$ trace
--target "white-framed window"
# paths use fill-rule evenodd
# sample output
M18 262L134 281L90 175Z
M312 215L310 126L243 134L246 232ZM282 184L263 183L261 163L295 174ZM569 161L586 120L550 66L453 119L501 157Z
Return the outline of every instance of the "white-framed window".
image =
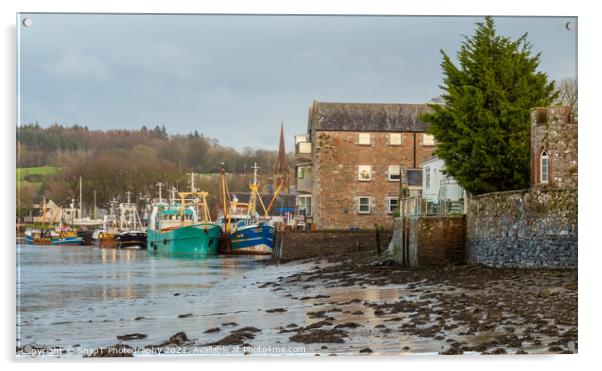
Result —
M389 181L400 181L401 175L401 169L400 165L389 165L388 172L388 177Z
M308 135L306 134L303 134L299 135L295 135L295 144L297 144L301 142L308 142Z
M298 167L297 170L297 178L300 179L304 179L305 177L305 167Z
M431 146L435 145L435 140L433 135L427 134L423 134L423 146Z
M549 182L549 157L548 153L546 149L543 149L540 156L540 182L543 184L548 184Z
M358 180L361 181L370 181L371 179L372 166L370 165L359 165L358 168Z
M371 143L371 134L369 133L359 133L358 138L358 144L363 145L370 145Z
M431 179L430 167L426 167L424 168L425 176L425 188L430 188L430 177Z
M402 144L402 134L400 133L390 133L389 136L389 145L391 145L398 146Z
M371 213L371 206L372 208L371 201L371 197L362 196L358 198L358 213L361 214L367 214Z
M297 197L297 204L298 202L297 208L299 215L311 216L312 215L311 202L311 195L302 195Z
M389 214L393 214L398 208L399 206L399 198L397 197L388 197L388 212Z

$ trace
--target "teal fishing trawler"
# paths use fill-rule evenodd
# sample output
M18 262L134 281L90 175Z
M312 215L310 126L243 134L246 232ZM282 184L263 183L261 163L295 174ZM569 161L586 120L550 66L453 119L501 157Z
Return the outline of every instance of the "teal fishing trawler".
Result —
M174 196L177 191L173 190L171 199L168 203L160 197L153 205L147 232L147 248L149 253L156 253L174 255L186 254L211 255L217 254L221 227L211 221L206 200L208 192L197 192L192 185L191 192L178 192L179 200Z

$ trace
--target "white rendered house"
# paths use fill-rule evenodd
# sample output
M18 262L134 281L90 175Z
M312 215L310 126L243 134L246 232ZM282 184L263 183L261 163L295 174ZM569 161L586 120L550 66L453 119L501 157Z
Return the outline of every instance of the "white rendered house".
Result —
M423 199L430 203L438 203L441 201L448 201L457 202L464 199L464 189L450 176L443 174L442 170L444 169L445 165L444 160L434 157L422 163L422 168L423 174L422 178L423 184L423 190L422 195Z

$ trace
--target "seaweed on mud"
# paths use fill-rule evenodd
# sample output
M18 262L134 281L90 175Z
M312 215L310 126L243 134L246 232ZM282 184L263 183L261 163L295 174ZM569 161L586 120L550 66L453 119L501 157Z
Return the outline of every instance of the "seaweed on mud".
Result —
M308 344L315 343L343 343L345 342L344 338L348 337L348 333L345 331L337 329L326 330L324 329L316 329L309 331L301 331L294 335L289 338L290 341Z
M118 338L116 339L125 341L130 340L137 340L146 338L147 336L146 334L136 333L131 333L133 334L119 335L116 337Z

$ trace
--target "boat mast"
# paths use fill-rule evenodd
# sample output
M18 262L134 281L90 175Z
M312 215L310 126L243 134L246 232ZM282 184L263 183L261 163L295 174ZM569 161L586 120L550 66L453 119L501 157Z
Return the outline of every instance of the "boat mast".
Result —
M131 228L132 224L134 229L135 229L135 214L132 214L131 199L131 192L127 190L126 194L127 200L126 206L124 209L124 213L127 212L126 227Z
M176 199L176 195L175 197L176 192L176 188L173 186L172 187L170 190L170 196L171 194L170 200L171 198L170 202L171 204L175 203Z
M220 174L222 198L223 217L224 215L225 233L229 233L231 229L231 216L232 212L228 204L229 199L228 195L226 182L225 173L224 163L222 161L220 170L221 176Z
M157 201L161 202L162 200L162 188L163 184L160 182L159 182L156 184L159 190L159 200Z
M192 193L196 192L195 182L195 178L194 176L195 174L196 173L192 172L190 173L191 177L190 189Z
M248 212L251 219L252 220L254 219L256 212L256 195L258 186L257 181L257 171L259 168L255 162L252 168L254 172L253 175L253 182L250 187L251 191L251 196L250 196Z
M250 186L251 192L251 196L249 204L249 214L252 219L255 219L257 213L256 210L256 205L257 199L267 216L267 212L265 206L261 197L259 193L259 185L257 181L257 171L259 168L255 163L252 169L254 169L254 177L253 182Z
M43 200L42 217L42 229L44 229L45 224L46 206L46 200L44 196Z
M80 175L79 180L79 214L78 218L81 219L82 217L82 178Z

